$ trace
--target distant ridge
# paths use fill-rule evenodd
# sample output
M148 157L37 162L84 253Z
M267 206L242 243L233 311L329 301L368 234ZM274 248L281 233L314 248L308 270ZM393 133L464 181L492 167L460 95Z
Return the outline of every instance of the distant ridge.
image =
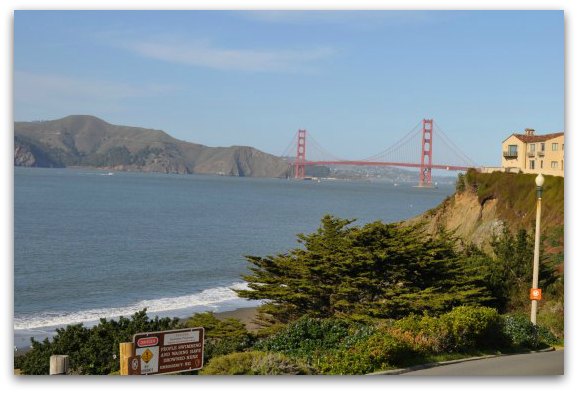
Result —
M159 130L110 124L94 116L86 115L72 115L61 119L48 121L14 122L14 165L30 167L57 167L84 166L100 168L109 170L153 172L183 174L214 174L232 176L272 177L287 177L290 172L290 165L286 160L246 146L218 147L209 147L176 139L164 132Z

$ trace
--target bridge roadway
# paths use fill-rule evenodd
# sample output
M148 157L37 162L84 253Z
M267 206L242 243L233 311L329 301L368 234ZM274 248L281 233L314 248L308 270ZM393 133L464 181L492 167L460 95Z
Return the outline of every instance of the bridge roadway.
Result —
M305 161L301 162L296 162L293 164L306 165L341 165L364 166L390 166L405 167L420 168L423 166L420 164L408 163L386 162L360 161ZM425 164L424 166L429 168L456 171L466 171L472 167L457 166L453 165L433 164Z

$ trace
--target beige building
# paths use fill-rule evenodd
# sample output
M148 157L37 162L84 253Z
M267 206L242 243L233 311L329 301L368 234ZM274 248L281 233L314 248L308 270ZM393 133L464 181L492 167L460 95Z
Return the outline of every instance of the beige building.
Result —
M564 176L564 132L541 135L535 135L534 129L526 129L524 134L513 134L502 142L502 168L506 171L512 172L517 171L525 173L541 173L545 175Z

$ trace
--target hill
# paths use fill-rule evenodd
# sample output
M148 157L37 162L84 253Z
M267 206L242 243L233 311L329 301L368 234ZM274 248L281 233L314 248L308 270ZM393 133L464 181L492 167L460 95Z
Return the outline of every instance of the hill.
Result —
M467 174L458 177L457 191L437 207L407 221L411 223L422 222L430 233L435 233L442 228L455 232L457 236L484 249L489 250L489 244L493 235L498 235L505 226L511 231L524 229L533 234L536 215L536 194L535 175L495 172L488 175L471 170ZM563 253L564 235L564 177L545 176L545 181L542 200L541 233L548 251L555 254Z
M49 167L88 166L111 170L154 172L185 174L195 173L204 174L216 174L233 176L286 177L289 173L290 167L287 161L247 146L209 147L176 139L162 131L158 130L109 124L103 120L93 116L83 115L72 115L55 121L14 122L14 166Z

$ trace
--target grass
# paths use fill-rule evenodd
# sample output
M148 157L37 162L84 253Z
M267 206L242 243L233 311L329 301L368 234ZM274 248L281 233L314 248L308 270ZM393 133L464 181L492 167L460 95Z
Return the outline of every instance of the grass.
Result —
M530 174L520 174L496 172L488 174L479 173L471 169L466 175L465 181L468 188L475 190L479 201L482 205L487 201L493 199L497 200L498 215L514 229L524 228L530 230L534 229L536 214L536 188L535 181L536 175ZM564 227L564 178L555 176L545 176L545 182L543 188L541 224L543 231L553 230L557 237L550 240L555 244L563 244Z

